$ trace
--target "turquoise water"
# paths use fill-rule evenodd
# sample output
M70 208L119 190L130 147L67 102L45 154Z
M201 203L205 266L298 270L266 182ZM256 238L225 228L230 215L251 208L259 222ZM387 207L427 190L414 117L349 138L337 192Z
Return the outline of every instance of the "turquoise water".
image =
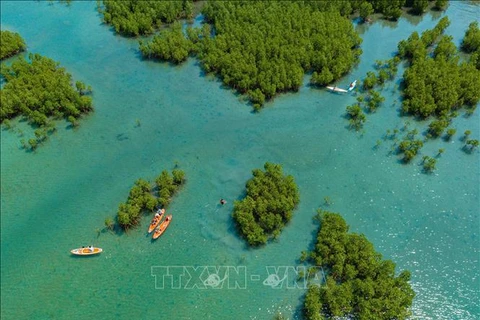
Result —
M480 129L478 112L468 118L461 116L453 121L458 133L450 144L440 140L426 143L421 155L434 156L439 148L446 148L433 175L421 174L420 157L410 165L401 165L395 155L389 154L392 142L381 140L387 129L400 128L407 119L398 117L399 96L392 82L382 92L387 99L383 107L369 117L363 133L354 133L346 129L345 106L353 102L355 97L336 95L304 85L298 93L279 96L259 114L253 114L250 107L212 77L205 77L194 58L179 67L139 59L136 41L114 35L109 27L101 24L94 2L75 2L70 6L37 2L1 1L1 28L19 32L26 41L29 52L39 53L60 62L75 78L93 86L95 112L82 121L79 129L69 130L66 123L60 123L58 132L34 154L20 149L20 137L13 132L1 131L1 319L148 319L156 317L167 319L270 319L278 311L290 317L296 317L304 290L287 288L274 289L262 284L268 275L266 266L296 266L301 252L311 244L316 227L311 219L326 195L333 201L330 210L341 212L353 231L364 233L384 256L395 260L398 270L409 269L417 296L413 308L413 319L475 319L479 317L479 186L480 170L479 151L469 155L461 151L460 133L468 129L477 140ZM301 202L291 222L277 241L261 249L249 250L235 232L230 215L233 201L241 196L252 169L262 167L265 161L282 163L285 173L294 175L301 194ZM140 227L122 236L100 231L106 217L115 215L118 204L125 200L134 181L140 177L152 180L164 169L170 170L176 162L187 173L188 183L169 208L174 217L171 226L158 242L152 243L145 233L149 220L146 216ZM395 50L396 43L415 30L422 31L433 26L445 14L435 13L419 18L402 19L396 24L384 22L361 28L364 54L358 67L337 85L345 86L354 79L361 79L376 59L388 59ZM245 289L156 288L154 266L246 266ZM447 31L458 45L469 23L480 17L480 6L452 1L446 13L452 22ZM69 249L92 243L105 249L101 255L85 259L70 256ZM23 123L15 123L28 136L29 128ZM427 123L412 122L410 126L424 129ZM222 196L229 202L223 208L217 204ZM383 144L374 148L379 138Z

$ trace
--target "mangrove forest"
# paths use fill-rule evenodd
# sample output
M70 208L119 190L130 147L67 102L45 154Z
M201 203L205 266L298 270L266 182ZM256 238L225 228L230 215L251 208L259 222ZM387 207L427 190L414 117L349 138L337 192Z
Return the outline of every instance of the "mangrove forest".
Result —
M258 246L266 243L270 237L278 237L285 224L289 222L292 217L294 209L299 202L299 194L298 189L293 177L290 175L285 176L281 166L277 164L266 162L264 166L265 171L258 169L252 170L253 177L246 183L246 196L241 200L234 201L234 208L233 217L238 227L239 232L251 246Z
M179 169L173 169L170 174L167 170L162 171L160 175L155 180L155 186L146 180L142 179L138 179L130 191L126 202L120 204L117 213L117 221L121 228L125 230L137 225L140 221L142 212L152 212L158 207L166 209L170 203L173 197L184 184L186 180L184 171ZM109 228L113 228L112 220L107 218L104 224Z
M0 60L2 60L15 55L20 52L24 51L26 48L25 42L21 36L17 33L12 32L5 30L0 30Z
M72 77L58 62L38 54L29 53L28 60L21 56L10 65L2 64L1 75L6 83L0 91L1 106L0 113L0 119L1 123L18 116L26 118L36 129L34 138L30 139L28 143L32 149L36 148L40 142L44 141L55 129L54 119L65 119L76 127L81 116L93 110L92 99L89 95L93 89L80 81L76 81L74 88Z
M320 224L314 249L310 256L310 260L314 265L322 268L326 274L325 281L321 286L310 284L304 302L304 312L307 319L313 320L345 318L343 319L396 320L408 319L410 315L410 310L415 294L409 283L410 279L410 272L405 270L395 276L395 263L390 260L384 260L381 254L376 251L371 243L363 234L349 233L349 227L340 214L319 210L317 218Z

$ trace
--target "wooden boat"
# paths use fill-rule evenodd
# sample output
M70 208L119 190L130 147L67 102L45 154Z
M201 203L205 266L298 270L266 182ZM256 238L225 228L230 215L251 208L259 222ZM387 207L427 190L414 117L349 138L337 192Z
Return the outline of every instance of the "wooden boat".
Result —
M102 248L94 247L81 247L83 248L79 248L71 250L71 253L75 255L93 255L101 253L103 250Z
M348 91L352 91L355 87L357 82L357 80L354 80L350 85L348 89Z
M172 215L167 215L166 218L155 231L153 235L153 239L156 239L162 235L169 225L172 219Z
M160 222L162 218L164 213L165 213L165 209L159 209L161 210L157 210L157 211L151 222L149 226L148 233L150 233L157 227Z
M327 86L326 88L334 92L342 93L346 93L348 92L347 90L336 87Z

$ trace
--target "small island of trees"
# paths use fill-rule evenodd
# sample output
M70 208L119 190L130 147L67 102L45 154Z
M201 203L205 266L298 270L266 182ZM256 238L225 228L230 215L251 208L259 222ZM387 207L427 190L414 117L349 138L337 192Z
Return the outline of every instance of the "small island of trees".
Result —
M26 49L26 45L22 37L17 33L12 32L5 30L0 30L0 60L2 60L12 56Z
M310 255L310 260L315 266L322 267L326 274L326 281L321 286L310 284L304 302L304 312L307 319L316 320L327 319L376 319L380 320L395 319L399 320L406 319L410 316L410 310L415 294L409 283L410 271L403 271L395 277L395 264L390 260L383 260L381 254L376 252L371 242L362 234L349 233L349 227L339 214L326 211L319 210L317 217L320 223L314 251ZM301 255L308 258L307 252Z
M266 162L264 166L265 172L258 168L252 171L253 177L246 183L246 195L244 199L234 202L234 210L233 217L236 222L241 235L246 239L249 245L254 246L265 244L271 236L277 237L286 223L291 219L294 209L299 202L299 192L292 175L284 176L280 165Z
M28 54L29 62L23 57L19 57L9 66L2 64L1 75L6 81L5 85L0 91L1 106L0 113L0 122L8 124L8 120L18 116L24 116L36 129L34 138L28 140L28 145L23 141L24 147L36 148L42 142L56 129L53 119L66 119L74 126L78 126L78 120L81 116L93 110L92 101L90 95L92 88L77 80L74 89L71 75L55 61L37 54Z
M150 212L154 211L156 207L167 208L170 203L172 198L186 181L184 171L177 169L173 169L171 175L166 169L156 178L154 187L146 180L142 179L138 179L130 190L128 198L126 202L119 205L117 216L117 222L122 229L126 230L140 223L141 213L145 211ZM106 228L114 229L114 221L108 217L105 221Z

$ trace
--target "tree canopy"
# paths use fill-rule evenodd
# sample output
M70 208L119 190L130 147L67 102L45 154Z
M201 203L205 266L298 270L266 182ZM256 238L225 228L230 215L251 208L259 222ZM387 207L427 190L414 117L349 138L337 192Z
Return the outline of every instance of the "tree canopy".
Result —
M173 169L171 175L166 169L156 178L155 183L156 189L146 180L142 179L138 179L130 191L126 202L120 204L117 213L117 223L124 229L128 229L138 224L140 220L142 211L152 211L158 206L165 208L169 205L173 196L185 182L185 173L181 170L177 169Z
M22 37L17 33L12 32L5 30L0 30L0 60L2 60L12 56L26 49L26 45Z
M212 24L215 31L215 37L203 37L200 42L199 57L205 70L217 74L225 84L248 95L257 110L267 100L281 92L298 90L306 72L312 72L312 84L325 85L345 75L357 61L361 51L359 47L361 40L348 19L333 11L323 12L314 9L306 3L293 2L239 1L234 2L214 1L206 4L203 9L206 21Z
M46 139L49 133L55 130L55 126L50 118L65 118L74 125L77 125L77 120L84 114L93 110L92 99L87 95L91 92L91 88L80 81L75 82L75 89L72 85L72 77L59 63L38 54L28 54L29 61L22 57L17 58L10 66L2 64L1 73L6 82L4 86L0 91L0 99L1 103L0 116L1 122L19 116L25 116L32 125L40 127L35 133L37 139L30 139L29 142L32 149L36 148L38 143Z
M466 52L473 53L471 52L479 51L480 49L480 31L478 23L478 21L473 21L469 26L465 34L465 36L462 42L462 49Z
M402 14L402 5L423 7L424 1L386 0L304 1L241 1L208 1L202 4L202 10L205 20L212 28L188 28L185 36L180 24L173 24L171 29L163 29L149 42L140 41L140 50L144 57L179 63L184 61L191 55L197 55L205 71L216 75L228 86L247 96L252 103L255 110L259 110L265 103L279 93L298 90L302 84L304 75L311 72L311 84L319 86L324 86L338 79L350 71L357 62L361 52L360 46L361 38L354 30L351 22L347 17L357 11L364 18L373 12L379 12L389 19L396 19ZM191 3L187 1L169 1L168 5L161 1L104 1L104 21L113 24L116 30L130 35L149 34L162 23L171 23L178 19L189 15ZM167 12L169 18L164 18Z
M280 165L266 162L264 166L265 172L258 168L252 171L253 177L246 183L246 195L244 199L234 202L234 210L233 217L236 222L241 235L246 239L249 245L256 246L266 243L270 236L278 236L286 223L291 219L294 209L299 202L299 196L298 189L291 175L284 176Z
M305 298L304 311L307 319L319 319L343 317L350 319L359 319L380 320L387 319L396 320L407 319L410 314L410 308L415 294L409 283L410 275L409 271L403 271L395 277L395 264L390 260L383 260L381 254L376 252L371 242L362 234L349 233L349 228L345 221L339 214L326 211L319 211L318 218L320 225L314 250L311 254L311 258L315 265L323 268L326 272L326 282L322 286L310 285Z
M404 112L425 118L432 115L439 117L446 117L451 111L466 105L474 108L480 99L480 72L472 61L459 61L458 50L452 41L452 37L441 35L449 23L448 18L444 16L434 29L425 31L420 37L415 31L407 40L401 41L398 46L400 57L409 59L409 66L403 74L404 86L403 92L404 96L402 108Z
M103 15L103 19L105 23L113 25L116 32L127 36L134 36L150 34L160 27L164 24L169 24L183 18L191 18L193 14L193 6L192 1L188 0L178 1L148 1L126 0L103 0L103 8L98 9Z

